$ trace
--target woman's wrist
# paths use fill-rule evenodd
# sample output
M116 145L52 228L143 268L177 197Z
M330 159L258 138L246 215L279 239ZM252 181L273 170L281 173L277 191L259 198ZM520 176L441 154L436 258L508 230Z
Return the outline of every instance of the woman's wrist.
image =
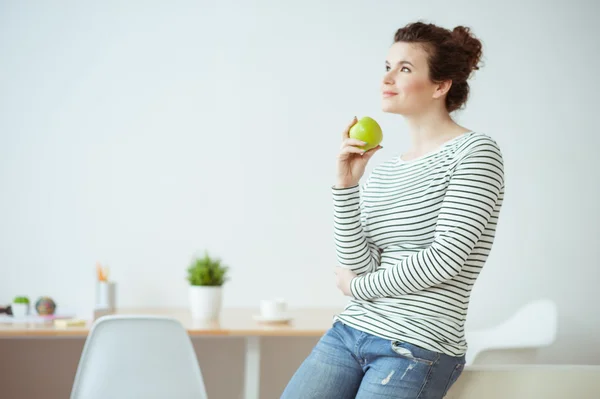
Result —
M343 189L353 187L358 185L358 182L337 182L334 186L334 188L341 189Z

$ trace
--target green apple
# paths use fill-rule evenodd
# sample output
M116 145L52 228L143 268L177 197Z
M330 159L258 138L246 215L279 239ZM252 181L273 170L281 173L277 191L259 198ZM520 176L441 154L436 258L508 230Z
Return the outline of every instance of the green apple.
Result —
M367 151L378 146L382 142L383 136L381 127L375 120L367 116L365 116L359 120L349 129L349 137L368 143L360 148Z

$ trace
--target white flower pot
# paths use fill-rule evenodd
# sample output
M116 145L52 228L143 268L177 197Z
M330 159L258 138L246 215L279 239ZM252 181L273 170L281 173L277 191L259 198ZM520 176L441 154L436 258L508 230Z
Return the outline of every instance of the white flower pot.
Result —
M12 303L11 306L12 312L14 317L24 317L28 315L29 311L29 304L21 303Z
M218 319L221 310L222 302L222 286L189 286L189 298L191 315L193 319L200 320L213 320Z

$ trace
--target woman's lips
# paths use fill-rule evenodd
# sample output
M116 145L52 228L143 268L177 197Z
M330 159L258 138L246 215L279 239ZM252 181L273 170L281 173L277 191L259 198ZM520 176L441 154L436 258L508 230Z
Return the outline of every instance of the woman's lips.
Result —
M393 97L393 96L397 95L397 93L389 91L384 91L383 93L383 97Z

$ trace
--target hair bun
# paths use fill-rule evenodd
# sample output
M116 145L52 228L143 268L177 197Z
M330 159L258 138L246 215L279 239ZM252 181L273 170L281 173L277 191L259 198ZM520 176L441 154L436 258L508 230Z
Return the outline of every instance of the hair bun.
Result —
M475 38L471 32L469 27L462 26L458 26L453 29L452 33L453 39L463 50L467 55L468 61L469 59L470 70L478 70L479 66L478 65L482 55L482 45L479 39Z

